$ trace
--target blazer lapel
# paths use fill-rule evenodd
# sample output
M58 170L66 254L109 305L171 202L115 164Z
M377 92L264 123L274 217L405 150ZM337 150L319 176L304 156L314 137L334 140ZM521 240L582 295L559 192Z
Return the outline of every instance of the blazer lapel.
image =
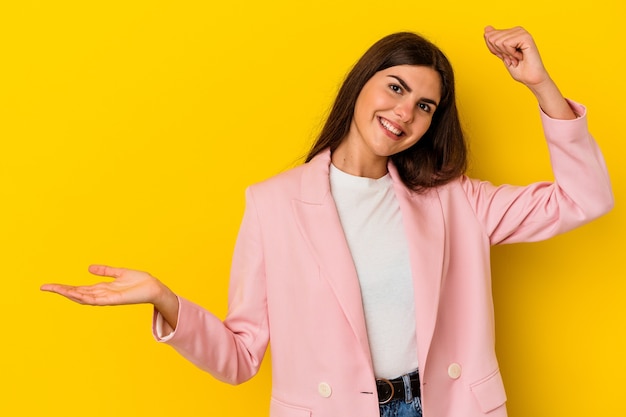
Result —
M329 179L330 151L326 150L308 163L302 177L301 198L293 200L293 207L298 225L311 250L330 285L357 339L367 358L371 358L358 277L331 193ZM410 191L402 182L394 165L390 161L389 171L394 183L394 188L400 207L407 236L414 287L416 310L418 356L421 372L426 361L433 336L438 313L444 263L445 239L445 228L442 209L438 194L435 189L421 194Z
M329 178L330 151L326 150L308 163L302 177L301 192L301 199L293 200L293 208L298 225L331 288L367 358L371 360L364 315L359 281L349 248L346 241L335 204L331 194Z
M419 194L408 189L402 182L394 165L389 163L388 168L393 180L396 195L398 199L407 236L414 287L414 295L416 306L417 339L419 367L423 373L433 336L438 313L444 263L445 239L445 227L442 208L437 191L433 189Z

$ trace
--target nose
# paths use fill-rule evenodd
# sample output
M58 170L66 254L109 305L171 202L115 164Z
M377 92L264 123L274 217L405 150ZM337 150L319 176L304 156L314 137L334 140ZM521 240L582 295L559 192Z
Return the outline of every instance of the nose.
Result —
M412 122L414 113L414 107L412 103L408 100L404 100L399 102L395 108L394 113L399 117L402 122L407 123Z

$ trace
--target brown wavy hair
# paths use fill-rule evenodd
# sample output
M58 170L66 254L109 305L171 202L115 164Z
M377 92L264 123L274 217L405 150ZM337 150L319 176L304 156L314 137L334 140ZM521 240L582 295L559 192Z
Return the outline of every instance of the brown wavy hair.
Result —
M370 47L349 72L342 85L320 134L305 159L307 163L316 155L328 147L333 152L348 134L353 117L356 100L366 82L376 73L387 68L400 65L413 65L430 67L440 75L442 86L442 97L434 115L429 129L415 145L390 157L398 170L401 179L408 188L418 192L447 183L463 174L467 167L467 146L460 122L456 105L454 77L452 66L441 50L428 40L414 33L402 32L386 36Z

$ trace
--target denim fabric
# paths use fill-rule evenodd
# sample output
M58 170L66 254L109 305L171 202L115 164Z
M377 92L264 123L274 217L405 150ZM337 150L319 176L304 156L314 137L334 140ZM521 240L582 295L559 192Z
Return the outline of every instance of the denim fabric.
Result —
M416 371L401 376L404 382L405 390L405 400L399 399L391 401L389 403L379 406L380 414L381 417L422 417L421 397L414 397L410 385L410 379L418 373L417 369Z
M415 397L413 400L407 403L406 401L400 399L392 401L386 404L379 406L380 412L380 417L422 417L422 413L421 402L419 397Z

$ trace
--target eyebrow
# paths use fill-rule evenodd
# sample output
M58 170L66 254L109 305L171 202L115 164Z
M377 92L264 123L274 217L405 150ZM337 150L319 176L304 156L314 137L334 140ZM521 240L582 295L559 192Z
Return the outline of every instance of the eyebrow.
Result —
M410 93L413 91L403 79L398 76L394 75L389 75L389 77L396 79L401 85L404 89ZM421 98L421 101L437 106L438 106L438 104L435 100L428 98Z

